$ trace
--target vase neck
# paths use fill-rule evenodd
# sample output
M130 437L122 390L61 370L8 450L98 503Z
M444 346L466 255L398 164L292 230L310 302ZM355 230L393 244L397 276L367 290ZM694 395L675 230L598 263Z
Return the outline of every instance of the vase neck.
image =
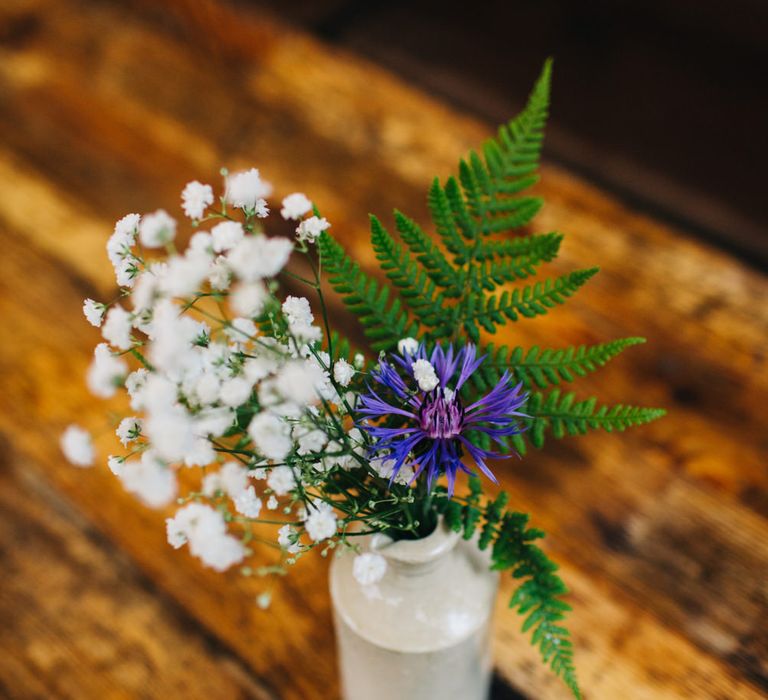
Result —
M441 569L449 559L459 539L459 534L449 529L441 518L433 532L426 537L414 540L402 540L394 541L389 537L383 534L374 535L371 540L370 550L384 556L393 572L399 576L416 579L430 576Z

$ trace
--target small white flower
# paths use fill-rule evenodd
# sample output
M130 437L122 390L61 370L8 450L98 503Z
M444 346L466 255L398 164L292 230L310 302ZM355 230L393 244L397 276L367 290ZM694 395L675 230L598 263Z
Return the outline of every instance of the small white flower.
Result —
M233 425L236 415L235 410L227 407L217 407L205 409L196 414L194 418L194 431L197 435L201 435L207 437L220 437Z
M126 446L137 439L141 434L142 428L142 421L136 417L127 417L121 421L116 430L116 434L123 446Z
M248 518L258 518L262 507L262 502L257 496L253 486L248 486L245 490L241 491L239 495L234 498L234 505L237 512Z
M344 359L339 359L334 366L334 380L343 387L347 387L355 373L355 368Z
M316 428L310 429L303 426L294 426L293 436L296 441L298 446L297 453L303 455L320 452L328 441L328 436L324 431Z
M119 305L115 305L108 312L102 328L102 337L112 345L122 350L127 350L131 348L133 343L131 338L132 324L132 315Z
M190 544L195 546L193 553L200 558L205 565L219 572L223 572L232 566L241 562L245 557L246 552L240 540L230 535L225 535L208 541L202 540Z
M316 216L313 216L300 223L296 230L296 236L299 241L305 241L313 244L323 231L327 230L331 225L324 217L320 218Z
M271 495L268 500L266 506L268 510L275 510L277 509L279 504L277 498L273 495Z
M131 213L124 216L116 222L113 235L116 234L130 240L135 240L135 237L138 230L141 218L139 214Z
M279 365L277 356L266 349L262 354L257 357L251 357L246 360L243 366L244 373L253 384L267 377L278 369ZM270 339L266 338L262 341L262 345Z
M197 437L192 440L185 451L183 459L185 465L189 467L198 466L206 466L212 463L216 458L216 452L208 439L201 437ZM197 428L197 422L193 430Z
M137 214L128 214L116 222L113 233L107 243L107 253L110 260L116 269L125 257L131 256L131 248L135 242L136 237L141 217Z
M188 540L187 535L175 518L166 518L166 534L168 543L175 549L181 548Z
M153 213L145 215L141 220L139 227L139 237L142 245L148 248L154 248L161 247L174 239L176 231L176 221L165 211L161 209Z
M174 471L165 464L151 449L143 453L140 461L128 461L124 463L120 479L125 489L136 496L146 505L152 508L161 508L169 504L176 497L177 489L177 483Z
M271 413L261 412L254 417L248 427L248 432L256 447L265 458L281 461L291 452L292 442L290 438L290 429L287 423Z
M158 282L163 272L167 267L165 263L152 263L147 266L146 271L137 278L131 294L131 301L133 305L135 314L139 314L149 312L155 303L158 292Z
M207 544L204 549L201 549L199 554L201 561L215 571L225 571L236 564L239 564L245 557L245 548L239 540L231 535L226 535L218 539L215 543Z
M314 319L308 299L304 297L297 297L289 295L282 304L282 309L290 325L306 325L311 324Z
M112 474L118 477L122 476L123 467L124 461L125 463L125 458L118 456L110 455L107 460L107 464Z
M208 278L212 288L219 291L227 290L230 284L232 273L224 256L218 256L210 265Z
M297 220L312 209L312 202L302 193L294 193L285 197L282 201L282 205L281 214L284 219L289 220Z
M60 445L66 459L75 466L82 467L88 467L92 466L94 459L94 450L90 433L86 430L76 425L69 425L63 433L60 440Z
M292 326L290 329L291 333L297 341L307 343L318 340L322 337L322 331L318 326L308 325L301 325L299 326Z
M143 386L141 390L143 408L149 413L168 413L176 410L177 406L178 389L175 383L161 373L150 373L145 377Z
M205 209L214 202L213 190L210 185L204 184L197 181L191 181L185 187L182 193L182 205L185 215L191 219L197 220L202 219Z
M297 540L297 534L294 528L287 524L278 529L278 544L291 555L300 551L301 547Z
M135 410L140 410L142 407L140 393L146 382L149 372L144 368L139 368L127 376L125 380L125 387L131 399L131 407Z
M325 380L325 375L317 363L305 360L293 360L286 363L279 371L276 378L276 386L280 395L297 406L305 406L317 402Z
M252 210L256 208L259 201L270 196L273 187L267 182L262 180L258 169L252 168L251 169L229 175L226 180L226 191L225 198L232 206L246 210Z
M159 277L159 288L171 297L185 297L194 294L210 272L210 259L207 253L197 250L188 250L184 256L173 256L169 258L167 264Z
M259 282L240 284L234 289L229 298L230 304L234 312L243 317L255 317L260 314L268 297L267 292L263 284Z
M237 317L231 321L230 326L225 329L225 333L233 342L240 343L245 343L257 335L258 331L256 326L253 321L247 318Z
M326 473L335 466L347 471L360 467L360 463L353 454L346 452L344 446L335 440L328 443L325 451L326 455L319 464L314 465L315 469ZM362 441L359 429L353 428L348 435L350 442L354 444L361 440L353 450L358 455L363 455L365 451L365 445Z
M246 237L227 253L227 260L230 267L240 280L251 282L273 277L282 270L289 258L293 245L289 239L280 237L267 238L264 234Z
M217 471L213 471L207 474L203 480L202 491L206 496L214 496L218 490L226 493L229 497L234 499L244 491L248 485L248 470L237 462L232 461L226 463Z
M413 374L421 390L425 392L429 392L436 388L439 383L439 379L436 374L435 369L429 361L424 359L419 359L412 364Z
M296 485L296 481L294 473L292 469L286 465L282 465L271 469L267 478L267 484L269 488L273 490L276 495L281 496L288 494Z
M223 382L220 389L219 396L220 401L227 406L236 407L243 405L251 395L252 385L245 377L233 377Z
M152 405L152 398L147 398L148 410L143 429L153 447L157 450L160 457L169 462L181 461L193 447L195 438L193 421L181 406L171 408Z
M190 503L177 511L176 515L166 521L168 542L177 549L187 543L192 554L202 560L204 564L218 571L223 571L242 560L245 555L245 549L240 541L227 533L225 521L221 513L207 505L196 503Z
M104 304L95 301L92 299L88 298L84 300L83 307L83 312L88 322L95 327L100 327L102 323L106 309Z
M396 462L394 458L378 457L370 460L370 468L382 478L386 479L390 479ZM406 461L400 468L393 482L403 485L409 484L414 475L414 471L412 463Z
M243 240L245 233L241 223L236 221L225 221L218 224L212 228L211 233L213 244L213 250L218 253L230 250Z
M209 405L215 403L218 399L221 386L221 381L215 373L211 372L205 372L200 376L195 385L194 392L201 405Z
M117 389L121 384L128 370L126 363L122 360L113 356L107 343L101 343L94 349L94 358L88 370L87 377L87 386L93 394L101 398L109 398L114 395Z
M163 299L155 305L151 326L148 333L152 341L148 353L150 362L158 369L172 375L182 370L185 363L196 364L197 357L192 349L198 341L210 336L210 328L190 316L182 315L182 308L169 299Z
M379 582L385 575L387 568L387 563L385 558L377 553L367 552L357 556L353 563L353 575L360 585L365 586L372 585Z
M139 270L136 259L130 256L123 259L115 268L117 286L124 287L133 287L135 283Z
M402 355L407 355L414 356L418 350L419 342L415 339L411 337L407 337L400 340L397 345L399 353Z
M313 506L308 513L305 523L305 528L308 535L315 542L321 541L330 538L336 533L337 525L337 518L332 506L325 502L321 502Z
M203 231L197 231L190 239L188 249L193 252L210 254L213 248L212 237L210 233Z
M362 353L357 353L354 357L353 364L356 370L361 371L365 364L365 359Z

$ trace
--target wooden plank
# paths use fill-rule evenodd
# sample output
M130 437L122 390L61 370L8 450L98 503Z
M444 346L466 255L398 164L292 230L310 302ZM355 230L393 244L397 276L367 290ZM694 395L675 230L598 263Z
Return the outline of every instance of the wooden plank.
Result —
M4 581L0 591L0 695L9 698L102 698L107 699L191 697L267 700L277 697L256 681L248 668L217 641L202 634L193 619L142 575L126 556L118 552L84 518L47 483L39 467L32 466L4 440L0 473L0 555Z
M526 4L484 4L467 13L465 5L413 0L399 5L350 3L345 13L330 13L324 22L313 22L310 29L392 70L427 92L491 121L502 120L523 104L516 87L536 71L546 52L555 55L557 89L548 129L548 153L592 179L639 202L640 206L695 226L701 234L765 268L768 263L768 240L765 235L766 213L755 165L762 160L755 139L768 106L768 94L752 87L768 67L768 56L756 39L768 33L766 8L748 2L731 4L727 14L716 4L687 5L650 2L618 8L612 3L592 3L569 9L561 2ZM283 16L288 3L265 0ZM508 41L511 25L528 29L515 32L515 41ZM674 36L674 42L648 41L650 37ZM706 120L690 116L707 113Z
M122 493L105 470L83 474L61 464L55 443L39 440L40 426L55 433L74 414L96 426L102 407L85 396L80 381L96 334L79 320L79 298L89 293L108 297L112 284L101 255L111 216L173 203L187 178L213 178L219 165L258 164L282 189L304 189L318 201L340 237L369 266L374 262L364 238L365 212L387 213L394 205L424 220L423 193L432 174L450 172L458 154L487 134L487 126L457 116L372 67L266 24L233 23L223 10L215 26L230 40L231 53L215 60L117 6L68 2L45 8L35 37L1 61L0 145L0 220L3 230L2 311L15 340L0 347L2 428L16 447L47 466L47 476L137 560L148 575L289 698L331 696L335 687L323 562L304 562L267 616L252 605L258 586L231 576L212 575L165 546L160 516L143 510ZM560 170L545 168L540 192L549 200L539 225L569 232L557 272L599 262L606 270L563 311L504 333L510 341L550 343L590 342L622 334L648 334L653 345L635 351L585 387L600 386L603 397L665 404L673 410L668 420L625 436L597 436L560 443L502 472L519 508L534 510L536 522L552 532L550 544L573 588L580 668L591 697L758 697L768 675L759 662L766 637L759 623L767 608L764 586L767 492L764 466L766 419L759 409L766 385L764 337L768 327L765 280L731 259L634 214ZM499 619L497 646L500 671L536 698L565 696L538 666L509 613ZM691 590L700 601L699 613L691 610ZM32 269L36 284L25 284Z

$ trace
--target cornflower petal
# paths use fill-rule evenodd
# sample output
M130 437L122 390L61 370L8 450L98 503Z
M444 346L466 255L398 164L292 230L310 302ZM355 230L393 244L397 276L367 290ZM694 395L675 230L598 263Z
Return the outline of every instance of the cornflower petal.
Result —
M378 368L371 372L372 381L391 392L385 400L371 385L361 399L360 412L367 418L357 426L369 433L373 441L369 449L370 455L393 462L390 486L407 461L413 474L408 483L424 478L430 491L438 477L446 475L449 497L453 494L458 473L475 474L464 457L493 482L497 480L485 462L489 459L505 457L509 455L479 447L468 440L472 433L485 434L499 448L507 448L506 438L522 432L523 426L518 425L516 418L526 416L521 410L527 399L521 384L513 385L510 373L505 372L498 384L487 394L465 408L458 393L472 374L480 368L486 356L478 357L475 346L470 344L456 352L451 344L445 348L437 344L429 354L423 343L412 353L404 348L401 353L381 358ZM421 387L415 376L413 367L420 359L429 362L439 382L437 387Z

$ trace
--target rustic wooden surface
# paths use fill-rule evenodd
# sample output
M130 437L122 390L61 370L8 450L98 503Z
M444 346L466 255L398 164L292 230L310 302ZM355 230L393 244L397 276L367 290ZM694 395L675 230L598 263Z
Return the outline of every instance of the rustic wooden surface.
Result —
M452 111L356 58L333 51L262 18L235 15L210 0L130 3L75 0L9 0L0 9L0 315L5 326L0 351L0 694L12 698L245 697L296 700L336 697L335 660L323 561L308 559L278 589L268 613L253 604L260 585L233 574L216 575L166 545L161 513L146 510L125 494L105 467L83 472L63 463L57 435L70 420L100 426L104 405L86 395L82 377L98 335L81 317L82 297L109 298L115 286L102 250L114 220L126 212L172 205L189 179L216 181L218 168L256 164L283 194L297 189L310 192L347 246L368 265L366 212L387 216L394 206L424 220L425 190L432 175L450 173L459 154L478 142L491 128ZM552 444L502 473L516 505L550 533L547 543L572 591L572 621L582 682L588 699L755 698L768 696L768 499L766 391L767 387L768 281L732 259L631 211L565 172L544 166L540 191L548 200L536 228L568 233L555 272L599 263L604 271L567 305L533 324L522 322L504 333L508 340L557 346L641 333L650 339L580 386L580 392L670 408L668 419L623 435L596 435ZM499 697L566 698L566 691L541 668L501 597L495 641Z

